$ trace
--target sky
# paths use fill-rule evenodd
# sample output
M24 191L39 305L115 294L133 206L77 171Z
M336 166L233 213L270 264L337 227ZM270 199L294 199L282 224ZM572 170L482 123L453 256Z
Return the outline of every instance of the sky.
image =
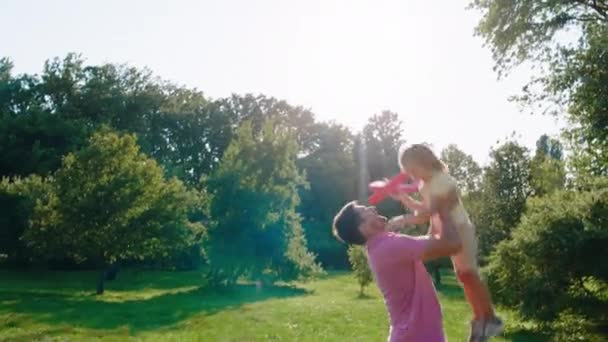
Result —
M409 143L430 142L438 150L453 142L481 164L487 164L489 149L515 131L519 141L532 149L540 134L556 135L563 124L550 117L529 114L507 98L517 94L533 73L522 66L506 79L498 80L489 48L483 46L482 39L473 35L480 14L466 8L468 0L427 1L423 0L148 0L69 0L0 0L0 56L8 56L14 61L16 73L40 73L45 60L72 52L81 53L90 64L123 63L152 69L156 75L182 85L198 88L211 98L248 93L269 95L311 109L319 120L332 120L357 130L362 128L369 117L384 110L398 112L404 124L404 137Z

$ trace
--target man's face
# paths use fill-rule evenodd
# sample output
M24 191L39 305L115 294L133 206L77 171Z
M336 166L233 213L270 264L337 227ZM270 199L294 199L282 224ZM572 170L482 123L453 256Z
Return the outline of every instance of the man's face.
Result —
M360 205L355 206L355 210L359 215L361 219L361 223L359 227L360 230L364 236L368 237L378 232L385 230L385 226L387 221L386 217L379 215L375 207L368 207Z

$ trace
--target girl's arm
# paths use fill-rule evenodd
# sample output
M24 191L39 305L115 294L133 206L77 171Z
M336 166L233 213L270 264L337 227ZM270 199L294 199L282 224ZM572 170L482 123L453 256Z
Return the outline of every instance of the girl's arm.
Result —
M424 209L425 207L423 203L414 199L408 195L406 194L399 194L397 195L392 195L391 197L396 200L401 202L402 204L403 205L413 211L420 211Z

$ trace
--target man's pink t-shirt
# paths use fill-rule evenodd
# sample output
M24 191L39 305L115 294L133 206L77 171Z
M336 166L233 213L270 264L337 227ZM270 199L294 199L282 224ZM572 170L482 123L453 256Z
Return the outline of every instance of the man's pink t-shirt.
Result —
M386 232L375 236L367 242L368 260L378 285L384 297L391 324L389 342L417 341L430 342L445 342L443 329L441 309L432 281L421 259L427 240L400 234Z

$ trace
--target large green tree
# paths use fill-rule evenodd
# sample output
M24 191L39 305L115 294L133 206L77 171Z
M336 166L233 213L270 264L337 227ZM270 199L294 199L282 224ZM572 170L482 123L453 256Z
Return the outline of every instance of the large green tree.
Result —
M367 157L367 167L369 175L371 179L379 179L393 175L399 170L398 159L398 152L400 147L405 141L403 138L403 122L399 119L398 114L390 111L383 111L370 117L362 133L365 144L365 149Z
M55 173L51 182L51 191L46 197L38 198L30 224L22 237L40 258L57 258L66 257L79 262L87 261L96 264L101 270L97 293L102 293L106 267L122 260L138 260L167 257L174 251L185 249L197 243L204 232L202 225L188 220L189 213L200 209L200 199L197 193L190 191L177 179L165 179L163 171L156 162L140 152L133 135L122 135L106 130L93 134L86 147L65 157L61 168Z
M476 223L480 241L480 251L482 256L487 256L499 242L509 237L511 231L518 224L525 207L526 200L530 192L529 180L530 162L527 149L513 141L508 141L490 151L491 161L484 171L480 200L482 200L478 218Z
M533 196L542 196L564 188L566 179L566 172L564 162L562 159L563 151L562 144L556 139L549 138L547 135L543 135L538 140L535 154L531 161L530 178L530 184Z
M524 0L472 0L469 7L479 10L482 15L475 32L483 38L492 51L497 71L504 72L525 61L533 61L543 63L555 59L554 52L563 47L559 39L555 39L557 35L574 27L584 27L598 23L608 23L608 1L602 0L554 0L546 1Z
M566 117L570 124L564 131L572 150L571 166L575 173L577 186L584 187L596 176L608 176L608 98L602 95L608 92L608 2L601 0L561 0L545 1L523 0L506 1L498 0L474 0L470 6L483 12L476 33L481 35L492 50L498 71L502 73L523 62L530 62L537 67L534 78L524 87L522 96L515 97L532 108L543 108L543 112Z
M240 128L225 153L219 165L209 178L204 180L205 186L211 195L210 216L213 221L209 234L208 254L210 262L210 280L220 282L226 285L234 284L239 276L244 276L266 282L271 282L278 279L292 279L299 276L307 276L321 271L314 256L308 251L300 215L295 212L299 202L298 189L306 184L305 178L296 165L297 144L288 130L270 121L262 125L261 130L255 130L253 124L246 122Z
M382 111L381 113L371 116L360 134L356 139L353 153L355 157L355 164L360 177L359 186L359 193L362 201L368 196L368 184L370 180L377 180L394 176L399 170L398 155L399 149L405 142L403 136L404 130L403 123L400 119L397 113L389 111ZM392 216L402 213L401 205L395 201L387 200L380 203L378 206L379 211L386 215Z
M608 21L602 24L586 27L585 34L586 39L580 43L580 48L562 58L560 65L560 72L555 72L554 80L547 86L556 94L562 94L567 104L567 117L572 125L565 132L572 150L571 166L580 180L579 186L589 182L591 177L608 177L608 96L604 95L608 93Z
M315 147L310 145L313 143L315 122L313 113L308 109L298 106L293 106L284 101L262 95L244 94L246 95L236 95L216 101L217 108L225 117L229 117L233 119L233 134L242 122L250 122L252 128L255 132L259 132L268 120L272 120L276 125L281 126L292 134L297 142L299 151L303 154L307 154ZM228 135L229 142L233 135Z
M51 182L37 175L33 175L26 178L3 178L0 182L0 254L5 255L7 264L13 266L27 266L31 261L31 254L22 238L23 234L27 228L37 202L40 201L44 202L48 200L48 196L51 195Z
M298 160L298 166L304 170L310 187L301 191L301 203L298 209L303 217L303 223L310 249L317 255L319 260L324 267L343 268L348 266L346 247L340 243L332 236L330 227L334 216L344 203L356 198L356 181L357 171L355 167L353 156L353 134L345 127L340 125L320 123L314 129L311 141L313 147L309 153Z
M12 74L13 64L9 59L3 57L0 61L0 153L2 157L0 161L0 175L9 176L26 176L33 173L47 174L57 169L61 162L61 156L83 144L86 138L86 127L80 122L73 121L69 122L61 118L51 106L51 97L41 91L41 77L34 75L20 75L16 76Z
M481 167L476 163L472 156L467 154L461 150L454 144L450 144L441 151L441 160L448 166L449 172L456 180L461 191L465 194L479 190L479 186L481 181L482 171Z

